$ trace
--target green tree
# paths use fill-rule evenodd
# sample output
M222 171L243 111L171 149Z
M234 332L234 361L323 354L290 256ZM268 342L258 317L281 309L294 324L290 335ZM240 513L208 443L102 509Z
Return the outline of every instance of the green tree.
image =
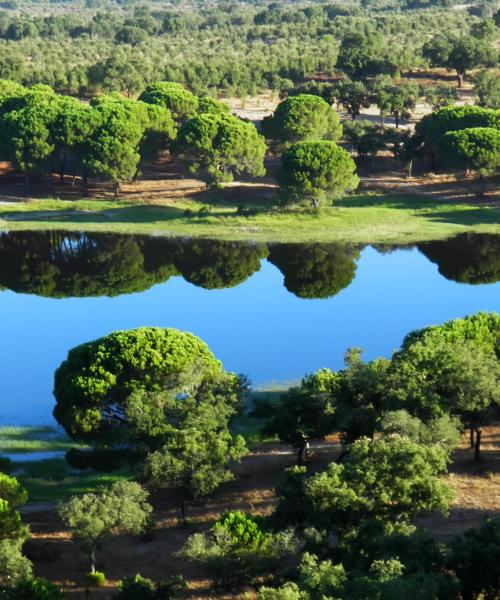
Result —
M500 129L500 110L496 110L468 105L464 106L450 106L444 107L426 116L416 125L415 134L410 140L417 153L429 155L431 159L431 168L435 167L435 156L439 155L441 138L448 132L472 128L493 128Z
M331 141L322 140L313 142L300 142L290 147L284 152L277 178L279 186L280 199L283 203L298 202L310 202L314 208L318 208L321 202L327 195L334 198L356 189L359 183L359 179L355 172L356 166L349 153Z
M218 587L228 587L233 590L239 586L253 582L255 578L271 571L275 575L282 571L284 562L294 557L297 543L291 531L275 533L266 532L252 516L237 511L224 513L207 533L196 533L190 537L178 556L202 567L212 578Z
M336 141L342 136L342 129L338 116L328 103L319 96L307 94L300 94L288 98L279 104L273 115L264 118L262 126L265 137L279 143L282 147L287 147L297 142L324 139Z
M235 175L246 173L255 176L261 176L265 174L263 161L266 149L264 139L257 131L253 124L230 115L205 113L187 121L180 129L173 149L175 153L185 160L191 172L196 173L204 179L208 186L216 186L223 182L232 181Z
M475 77L475 83L474 90L479 106L494 109L500 107L500 79L493 72L483 71Z
M303 479L304 493L308 508L306 514L309 522L337 533L341 538L367 518L390 523L406 523L423 511L434 510L445 512L452 497L451 488L438 477L447 470L448 453L439 445L423 446L405 438L395 436L371 441L366 438L359 439L351 446L342 463L330 463L326 470ZM277 511L283 501L287 502L287 497L279 496Z
M491 343L492 348L488 348L484 341L473 339L476 334L486 339L488 321L479 314L476 320L468 319L454 327L453 321L442 326L410 334L405 341L401 350L394 355L390 371L390 387L388 393L393 404L406 407L410 413L425 421L449 413L458 415L465 426L471 429L471 443L475 448L475 458L479 459L482 428L489 420L493 407L500 403L499 387L500 375L500 366L494 348L496 341ZM498 335L498 330L491 332L493 336ZM491 321L494 327L494 314ZM476 325L478 332L473 332Z
M483 197L485 183L484 179L486 175L494 174L500 167L500 129L478 127L448 132L440 139L440 146L441 152L448 164L456 168L473 169L479 173L481 187L478 193Z
M373 101L373 92L361 81L357 81L343 80L335 85L332 92L336 102L344 108L354 121L360 115L361 109L370 107Z
M24 543L29 536L29 529L22 524L20 514L14 507L27 501L27 492L20 485L16 479L0 472L0 593L3 586L8 589L8 593L12 593L12 587L25 580L31 576L31 563L24 555L22 549Z
M176 122L181 124L195 116L199 108L199 100L197 96L185 89L182 85L177 83L164 81L151 84L145 89L139 97L139 100L151 104L157 104L166 108L171 112Z
M233 479L233 475L229 467L232 461L239 461L246 451L245 443L241 436L232 436L229 430L229 423L235 409L211 393L200 394L196 399L190 395L174 397L162 394L150 395L138 392L131 397L127 406L127 412L133 433L138 432L138 439L152 440L149 444L150 452L146 455L141 471L142 477L150 484L156 487L168 486L177 490L183 523L185 520L186 501L206 496L211 493L223 483Z
M345 73L352 80L363 80L371 76L382 74L389 74L393 75L398 68L388 59L382 36L378 33L350 33L343 38L340 47L337 62L337 67Z
M81 544L83 549L88 556L90 572L95 574L96 560L96 552L115 531L136 535L144 531L150 524L152 508L147 502L148 494L140 485L134 482L120 481L107 488L102 488L94 493L88 493L78 497L74 497L59 507L59 514L64 523L72 530L73 538Z
M453 38L438 36L425 44L422 51L424 57L430 61L432 66L443 67L456 70L458 88L462 87L463 80L468 72L472 69L482 66L494 66L498 61L498 54L488 41L480 40L471 36L451 37Z
M391 80L383 78L378 81L375 86L374 100L379 108L383 120L388 115L394 116L396 128L399 128L400 118L410 118L411 112L415 107L419 96L419 90L418 85L410 82L396 83Z
M214 385L234 408L241 400L240 380L233 375L227 374L207 346L198 338L191 334L172 329L146 327L127 331L115 332L97 340L78 346L70 351L67 358L56 371L54 389L56 400L55 417L73 439L99 445L122 447L127 440L128 424L125 408L129 396L136 390L167 391L174 397L178 394L189 393L194 395Z
M305 378L299 387L292 388L286 393L282 394L277 403L256 403L253 414L268 419L262 431L262 436L277 436L281 443L292 446L297 452L297 464L301 466L304 453L307 449L310 441L321 440L326 436L334 431L334 415L335 409L332 405L330 389L334 384L335 374L325 369L312 376Z
M468 531L462 535L454 538L450 545L451 550L450 565L457 575L460 582L463 600L473 600L477 598L493 599L497 597L500 586L500 517L486 519L480 527Z
M335 424L337 431L340 431L344 444L350 444L362 436L373 437L385 412L386 380L389 363L386 359L377 359L366 363L361 360L361 348L352 348L347 351L345 358L345 368L339 371L335 379L336 385L332 387L332 395L331 402L335 409Z
M151 580L140 575L140 573L126 578L119 583L118 592L112 597L116 600L173 600L181 597L182 591L186 588L186 584L180 576L170 578L168 582L164 583L156 584Z
M5 111L6 103L2 104L4 111L0 120L2 130L3 146L8 150L8 157L14 167L25 175L26 191L30 190L30 176L37 174L47 174L50 170L51 158L55 148L51 135L51 130L56 114L56 97L52 90L44 88L33 89L28 93L24 93L20 96L11 98L9 103L11 110Z
M355 150L359 156L364 157L370 155L374 156L386 147L386 139L384 134L377 125L367 120L358 120L345 123L344 128L344 137L351 147L351 151Z
M130 180L136 175L140 158L139 147L148 123L148 114L145 105L131 101L127 101L119 95L97 97L91 104L99 114L100 122L92 137L88 139L83 152L83 165L84 171L111 181L114 185L116 195L118 195L121 182Z

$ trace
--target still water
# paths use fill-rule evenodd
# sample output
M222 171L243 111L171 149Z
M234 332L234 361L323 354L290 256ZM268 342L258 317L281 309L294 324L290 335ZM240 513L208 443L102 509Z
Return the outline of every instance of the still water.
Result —
M0 234L0 424L51 423L53 373L71 347L116 330L145 326L174 327L194 333L205 340L227 369L247 374L255 385L277 382L292 382L321 367L340 368L347 347L364 347L366 359L392 354L408 331L482 310L500 310L500 236L464 234L448 241L408 246L353 246L337 244L266 245L208 241L172 240L168 238L51 232L5 232Z

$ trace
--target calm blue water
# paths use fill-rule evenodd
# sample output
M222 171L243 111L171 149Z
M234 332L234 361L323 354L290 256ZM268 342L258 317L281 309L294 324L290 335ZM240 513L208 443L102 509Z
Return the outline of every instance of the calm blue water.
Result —
M390 355L410 330L482 310L500 310L500 282L468 285L447 279L438 272L438 267L417 248L395 250L389 253L380 253L371 246L360 250L354 280L334 296L320 299L303 299L288 291L283 284L283 275L275 265L263 258L260 269L239 285L225 289L205 289L196 286L177 275L144 291L110 297L54 298L5 290L0 291L1 357L0 398L0 423L11 424L51 422L53 373L71 347L116 330L149 325L177 328L190 331L205 340L227 369L247 374L255 385L297 380L305 374L321 367L339 368L347 347L359 346L365 349L365 359ZM12 260L0 254L0 274L11 266ZM498 279L490 267L485 280ZM496 262L494 268L498 269L498 241L497 237ZM451 247L449 258L457 252Z

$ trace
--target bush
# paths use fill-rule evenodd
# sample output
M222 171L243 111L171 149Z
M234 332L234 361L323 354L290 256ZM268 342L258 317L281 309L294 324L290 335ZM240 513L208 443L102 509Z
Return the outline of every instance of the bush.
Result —
M264 531L256 520L250 515L245 515L240 512L228 512L219 519L208 533L192 535L178 556L191 561L205 569L212 578L216 586L231 588L253 582L256 577L271 572L275 577L289 560L294 557L297 549L297 542L292 531L285 531L275 534Z
M112 597L116 600L173 600L180 597L181 592L186 588L186 584L182 576L171 576L167 582L159 584L155 584L152 580L142 577L139 573L134 576L126 578L119 583L119 591Z
M34 578L20 584L11 598L17 600L64 600L66 597L64 593L55 585L51 582L43 578Z
M98 571L94 571L96 572L86 574L85 579L86 584L90 587L100 587L104 585L106 581L106 577L104 573Z

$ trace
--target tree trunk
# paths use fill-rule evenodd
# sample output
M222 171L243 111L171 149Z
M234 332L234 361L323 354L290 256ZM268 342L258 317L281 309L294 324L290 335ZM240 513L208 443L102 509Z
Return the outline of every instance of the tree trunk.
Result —
M482 199L484 198L486 191L486 182L485 178L481 173L479 176L478 185L477 196Z
M474 456L476 461L478 461L480 457L480 449L481 441L482 429L480 428L476 428L475 430L476 434L476 438L474 448Z
M30 191L31 186L30 185L30 178L28 174L25 174L24 180L25 184L25 191L27 195Z
M399 129L399 123L400 125L399 116L399 112L396 111L395 114L395 121L396 129Z
M183 525L187 525L186 514L186 503L184 498L180 506L181 517Z
M458 88L462 88L464 73L461 73L457 68L457 86Z
M90 569L90 573L95 573L96 569L95 562L96 564L95 549L96 551L95 546L92 546L89 557L90 559L90 563L89 567Z
M306 446L304 442L299 448L298 450L297 459L297 464L298 466L302 466L303 465L303 461L302 460L304 451Z
M88 196L88 177L87 173L84 173L82 176L83 196L85 197Z
M474 446L474 428L472 427L470 427L470 447L473 448Z
M120 192L120 182L115 182L114 187L114 193L115 197L118 197Z

